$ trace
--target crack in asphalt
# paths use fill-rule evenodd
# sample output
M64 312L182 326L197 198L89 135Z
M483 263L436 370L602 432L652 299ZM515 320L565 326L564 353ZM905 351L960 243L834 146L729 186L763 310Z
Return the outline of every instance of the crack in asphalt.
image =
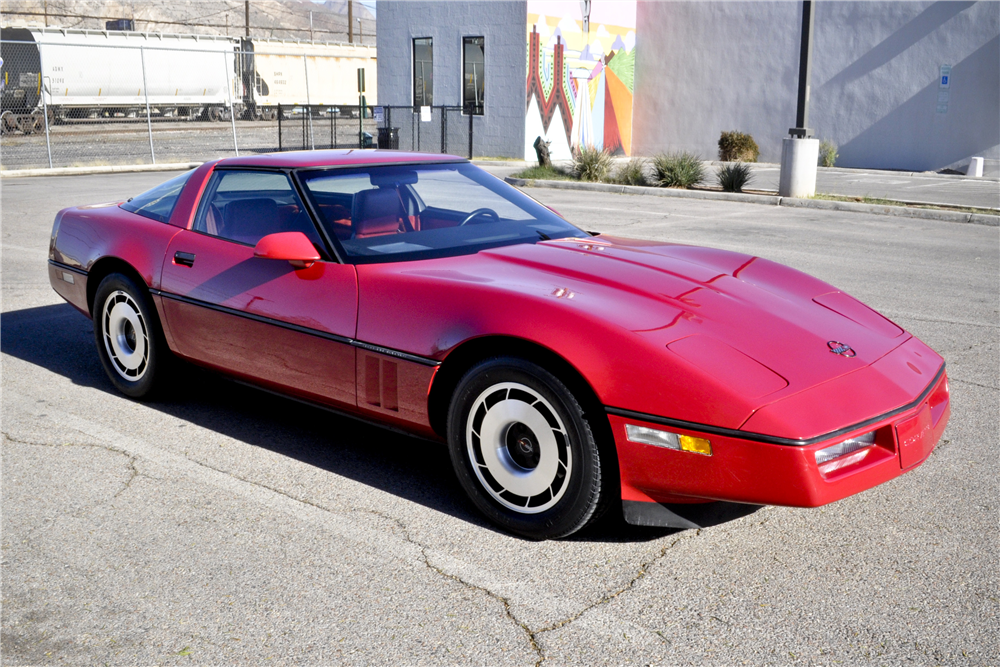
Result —
M539 666L545 658L536 640L535 635L525 623L516 617L511 608L509 599L481 586L465 581L460 577L450 573L431 563L425 545L413 538L405 524L397 518L377 510L361 508L352 508L347 511L371 514L396 525L402 533L403 539L418 549L423 563L426 568L440 576L452 580L469 589L478 591L496 600L502 604L505 614L511 621L525 632L532 649L540 658L535 664ZM338 512L306 499L297 497L279 489L257 481L246 479L232 473L185 456L187 460L218 473L226 475L243 482L278 494L296 502L311 506L321 511L333 514Z
M111 446L95 444L74 443L70 442L59 444L27 440L15 437L4 431L0 433L6 441L21 445L52 448L56 449L65 447L99 449L126 457L129 476L120 489L113 494L109 499L99 501L91 505L81 507L78 511L62 513L54 517L48 524L49 528L65 516L71 516L78 518L116 499L131 487L136 478L141 477L153 478L141 472L136 465L138 458L126 451ZM47 525L43 523L31 528L25 536L29 537Z
M348 512L364 513L378 517L397 526L404 540L418 549L422 565L435 574L490 597L501 604L506 617L524 633L531 648L537 657L534 667L540 667L547 658L539 642L539 635L565 627L594 609L608 603L631 589L648 574L649 569L666 556L667 552L680 542L693 536L683 535L662 548L651 558L641 563L635 575L624 585L616 590L606 593L593 603L586 605L574 614L539 629L534 630L514 613L510 599L483 586L472 583L432 563L427 546L412 536L406 524L398 518L377 510L362 508L349 508ZM127 457L130 476L112 498L116 498L129 489L136 478L144 475L137 467L138 457L122 449L106 445L75 443L56 444L30 441L12 437L9 433L1 432L8 441L19 444L54 448L65 447L80 447L106 450ZM199 466L242 482L271 492L327 513L336 515L338 511L261 482L248 479L184 455L185 459ZM660 640L669 643L661 634ZM700 529L692 535L700 535Z
M66 443L58 444L25 440L11 436L8 432L1 432L2 436L10 442L18 444L41 447L58 448L69 447L99 449L124 456L128 459L127 464L130 475L121 488L111 498L117 499L121 494L130 489L133 482L138 477L154 478L139 471L136 465L138 458L125 450L106 445L75 443ZM94 505L91 509L98 507L108 501L103 501Z
M527 624L519 619L513 612L509 599L485 587L474 584L431 563L428 555L426 546L412 537L406 525L397 518L376 510L364 509L359 511L371 514L396 524L402 533L404 539L419 549L423 562L426 567L440 576L456 582L465 587L482 593L500 602L508 619L522 630L527 636L529 644L538 657L536 667L545 660L545 656L536 638L536 633L531 630Z
M978 387L988 389L995 391L1000 391L1000 388L986 385L966 380L958 379L953 377L949 377L949 382L954 382Z
M580 618L586 613L615 599L631 589L642 579L646 577L649 569L666 556L668 551L685 539L692 539L700 535L702 529L698 529L692 534L686 534L676 538L669 544L661 548L659 553L641 564L635 575L623 586L617 590L606 594L593 603L586 606L574 615L549 625L534 632L535 636L567 626ZM539 667L545 659L544 655L534 666ZM658 634L664 643L670 643L663 636Z

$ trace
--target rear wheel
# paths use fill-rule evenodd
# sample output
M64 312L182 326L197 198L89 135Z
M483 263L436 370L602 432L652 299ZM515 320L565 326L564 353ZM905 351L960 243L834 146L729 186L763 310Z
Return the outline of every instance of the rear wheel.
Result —
M113 273L103 279L96 292L93 314L95 341L100 359L108 376L117 389L128 396L135 398L148 397L162 384L170 354L160 328L153 305L146 291L125 274Z
M608 492L602 482L599 449L580 403L559 379L539 366L525 360L507 357L487 360L472 368L461 380L452 399L448 420L449 450L459 481L481 512L506 530L534 539L558 538L576 532L596 518Z

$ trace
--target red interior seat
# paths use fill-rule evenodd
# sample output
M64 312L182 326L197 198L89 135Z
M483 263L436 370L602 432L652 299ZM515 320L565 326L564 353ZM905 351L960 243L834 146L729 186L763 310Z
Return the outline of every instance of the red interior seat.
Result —
M395 189L390 188L364 190L355 194L354 199L352 218L353 238L363 238L398 233L405 230L403 221L406 215L398 194Z

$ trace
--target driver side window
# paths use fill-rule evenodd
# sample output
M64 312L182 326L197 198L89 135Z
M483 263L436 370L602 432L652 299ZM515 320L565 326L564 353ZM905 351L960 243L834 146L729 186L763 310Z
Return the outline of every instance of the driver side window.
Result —
M268 234L294 231L303 232L324 257L323 244L309 215L284 173L257 171L220 170L213 175L202 201L193 227L195 231L251 246Z

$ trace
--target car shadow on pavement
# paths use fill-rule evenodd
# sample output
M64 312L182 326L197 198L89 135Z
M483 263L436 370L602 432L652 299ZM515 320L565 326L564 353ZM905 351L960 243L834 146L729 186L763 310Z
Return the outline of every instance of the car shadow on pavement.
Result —
M446 446L391 431L243 385L206 370L184 364L183 380L166 392L164 398L147 404L156 410L226 436L283 455L480 526L497 531L472 506L455 478ZM92 323L66 303L1 313L0 318L0 352L64 376L78 386L98 389L120 400L129 400L113 389L95 353ZM656 539L679 531L675 529L628 526L621 517L620 507L611 507L606 516L570 539L591 542L638 542ZM712 503L704 505L670 506L672 510L704 527L726 523L756 511L757 506Z

